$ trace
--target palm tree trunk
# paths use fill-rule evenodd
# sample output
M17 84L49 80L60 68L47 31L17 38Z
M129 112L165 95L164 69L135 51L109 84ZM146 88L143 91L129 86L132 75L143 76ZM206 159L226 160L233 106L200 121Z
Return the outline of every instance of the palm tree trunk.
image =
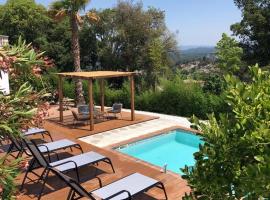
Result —
M80 54L79 35L79 25L76 16L76 12L74 13L72 13L70 20L71 25L72 37L72 53L73 55L75 72L79 72L81 71L80 60ZM76 105L83 104L85 104L85 101L83 93L82 81L80 79L76 79L78 80L75 80L75 99Z

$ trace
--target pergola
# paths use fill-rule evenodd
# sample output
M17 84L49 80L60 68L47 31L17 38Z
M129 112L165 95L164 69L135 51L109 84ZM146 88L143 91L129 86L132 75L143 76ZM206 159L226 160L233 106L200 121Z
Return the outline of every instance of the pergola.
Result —
M94 107L93 98L93 80L95 79L99 79L100 83L100 93L101 111L104 112L104 79L122 77L129 77L130 81L131 101L131 120L134 121L135 119L134 94L135 96L134 85L134 78L135 72L129 72L107 71L92 71L90 72L76 72L58 73L59 79L59 103L60 117L60 121L63 122L63 78L81 79L88 80L89 99L90 129L91 131L94 130L94 115L93 111Z

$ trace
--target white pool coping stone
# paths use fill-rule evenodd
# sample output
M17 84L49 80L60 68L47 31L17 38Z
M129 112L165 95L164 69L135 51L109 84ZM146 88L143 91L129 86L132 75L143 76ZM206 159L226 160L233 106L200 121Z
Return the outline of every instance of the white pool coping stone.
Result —
M79 140L98 147L105 147L138 137L155 132L168 128L175 126L179 126L187 128L190 128L191 123L189 122L187 118L176 116L162 114L143 111L135 111L136 114L140 114L154 116L159 118L127 126L120 128L107 131L103 132L97 134L79 138ZM130 111L129 109L123 109L123 111L127 112L131 112Z

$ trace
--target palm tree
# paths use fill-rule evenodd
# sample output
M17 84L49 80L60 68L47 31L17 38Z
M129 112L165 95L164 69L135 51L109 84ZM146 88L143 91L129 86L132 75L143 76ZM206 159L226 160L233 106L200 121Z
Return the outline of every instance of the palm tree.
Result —
M51 6L51 10L54 14L54 15L57 20L61 20L68 16L70 20L70 23L72 35L72 51L74 63L75 72L79 72L81 71L80 60L80 54L79 35L79 31L80 27L83 23L83 19L87 19L91 21L97 21L98 19L97 15L95 13L91 12L86 13L85 17L81 17L79 13L80 11L85 10L86 5L91 2L89 1L91 0L56 0ZM75 83L76 104L84 104L85 102L83 94L82 80L76 80Z

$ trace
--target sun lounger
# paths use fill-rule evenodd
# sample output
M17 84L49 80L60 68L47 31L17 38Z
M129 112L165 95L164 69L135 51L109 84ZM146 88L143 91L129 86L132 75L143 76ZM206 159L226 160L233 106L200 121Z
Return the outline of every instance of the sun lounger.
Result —
M80 150L83 154L83 151L80 145L70 140L66 139L63 139L52 142L39 144L37 145L41 153L47 153L48 155L49 160L51 160L50 152L51 153L57 154L56 155L59 160L59 157L56 151L63 149L69 148L72 152L72 148L76 148ZM24 153L25 153L30 156L32 155L25 149L25 145L23 145L23 142L16 139L11 136L10 136L8 137L11 142L10 146L7 152L7 154L9 154L11 155L16 158L20 157ZM9 153L13 153L14 152L18 152L17 156L13 156L12 154Z
M49 131L46 130L41 128L30 128L24 132L23 133L24 136L30 136L34 135L41 134L44 139L44 135L48 135L46 136L50 137L51 141L53 141L53 140Z
M163 190L166 200L167 196L165 188L162 182L156 180L147 176L143 175L139 173L135 173L120 179L107 185L102 187L99 189L89 192L84 189L78 182L73 179L54 169L52 169L52 172L67 184L71 188L68 196L67 200L73 200L85 197L92 200L98 199L107 200L116 200L131 199L137 194L147 191L152 188L157 187ZM99 178L100 187L101 186L101 182Z
M19 141L14 138L14 139L11 137L7 135L7 137L11 142L7 151L7 153L16 158L17 158L23 154L24 150L22 147L23 146ZM48 131L44 129L40 128L35 127L37 128L30 128L27 130L23 132L22 131L23 136L27 136L26 137L40 134L44 139L44 135L47 135L50 139L52 142L53 140L49 131ZM18 152L17 156L13 156L12 154L9 154L14 152Z
M43 185L39 196L39 199L42 193L49 173L53 168L62 172L75 171L76 173L76 177L79 183L80 180L78 168L88 165L96 164L102 161L106 163L110 164L111 167L113 172L115 172L114 168L110 159L102 155L95 152L89 152L74 156L68 158L53 162L49 163L39 149L33 142L28 140L29 139L24 139L24 141L27 147L31 153L33 157L26 172L22 183L21 188L22 189L27 177L28 177L28 173L34 173L37 177L38 175L39 179L43 181ZM41 167L45 168L41 175L39 175L32 170L36 169Z
M80 145L70 140L66 139L62 139L53 142L40 144L37 145L41 153L47 153L52 152L56 153L57 149L58 150L69 148L72 152L72 148L76 148L79 149L83 154L83 151ZM49 161L51 161L50 154L49 156ZM58 158L59 160L58 154L56 154Z

